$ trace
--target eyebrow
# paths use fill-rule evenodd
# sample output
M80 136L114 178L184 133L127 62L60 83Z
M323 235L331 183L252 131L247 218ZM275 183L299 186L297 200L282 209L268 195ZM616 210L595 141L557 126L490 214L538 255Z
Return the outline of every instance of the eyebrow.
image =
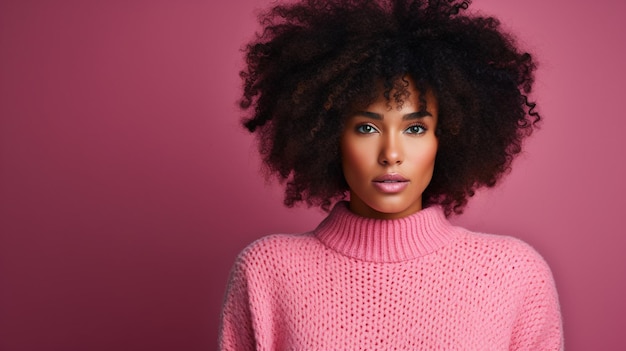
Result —
M405 121L407 120L420 119L427 117L432 117L432 114L425 110L414 112L405 115L401 118ZM353 116L360 116L377 120L382 120L385 118L382 114L366 111L357 111Z

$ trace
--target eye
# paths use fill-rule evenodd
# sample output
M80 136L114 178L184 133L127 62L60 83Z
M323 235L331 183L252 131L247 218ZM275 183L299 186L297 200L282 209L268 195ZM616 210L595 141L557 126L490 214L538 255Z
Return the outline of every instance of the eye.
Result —
M364 134L369 134L376 133L377 131L377 129L371 125L367 124L363 124L356 127L356 131L359 133Z
M417 124L416 125L412 125L405 130L405 133L410 134L424 134L427 130L423 125Z

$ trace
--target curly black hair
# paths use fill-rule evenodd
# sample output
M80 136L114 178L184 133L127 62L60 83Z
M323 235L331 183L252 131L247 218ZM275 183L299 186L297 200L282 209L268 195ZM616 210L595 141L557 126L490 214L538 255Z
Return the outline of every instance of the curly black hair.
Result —
M422 195L424 206L440 204L447 214L461 213L468 200L480 186L492 187L509 169L514 156L520 153L523 139L532 132L540 118L528 96L531 90L536 66L530 54L520 50L512 36L502 30L497 19L466 14L470 1L439 0L302 0L297 3L278 4L259 17L263 29L245 49L247 66L241 73L244 89L240 107L249 112L243 123L248 130L257 134L260 152L269 172L286 184L284 204L290 207L299 201L328 210L334 201L345 198L348 187L342 172L339 142L346 117L357 106L366 107L381 94L379 82L383 82L385 97L399 104L407 97L406 75L414 80L417 91L432 91L438 101L439 111L437 132L439 146L432 180Z

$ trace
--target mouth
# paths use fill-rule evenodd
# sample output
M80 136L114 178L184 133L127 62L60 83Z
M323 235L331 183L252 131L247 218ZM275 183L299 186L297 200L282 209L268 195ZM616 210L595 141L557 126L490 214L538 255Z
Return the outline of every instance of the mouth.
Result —
M385 174L385 175L378 177L373 180L373 184L377 189L383 193L388 194L393 194L398 193L405 189L409 184L409 180L405 178L398 174Z
M389 173L391 174L386 174L378 177L373 180L373 182L378 183L393 183L404 182L408 182L409 180L398 174L394 173Z

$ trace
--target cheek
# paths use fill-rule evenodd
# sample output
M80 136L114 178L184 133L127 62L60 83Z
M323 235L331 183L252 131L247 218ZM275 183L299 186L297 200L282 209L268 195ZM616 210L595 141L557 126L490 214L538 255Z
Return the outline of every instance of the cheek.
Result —
M428 160L429 164L434 164L436 158L438 147L437 143L435 141L428 150L428 151L425 156L425 160Z
M358 154L355 154L354 150L342 150L342 166L345 178L349 179L354 177L356 169L360 163L359 160Z
M371 152L366 145L360 145L356 143L349 141L343 142L341 150L342 160L342 166L345 178L349 181L349 179L356 179L365 177L365 172L370 166L371 162Z
M417 168L425 172L430 172L434 167L435 160L437 152L437 143L436 142L426 145L421 145L418 149L417 147L415 152L408 156L407 161L412 163Z

